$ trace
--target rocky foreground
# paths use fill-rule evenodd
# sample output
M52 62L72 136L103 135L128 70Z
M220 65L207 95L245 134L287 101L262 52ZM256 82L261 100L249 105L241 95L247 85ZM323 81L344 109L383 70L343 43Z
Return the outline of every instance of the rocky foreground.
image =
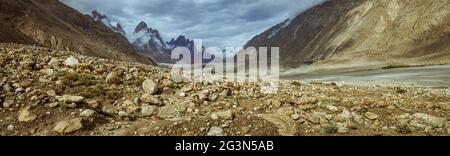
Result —
M195 136L200 135L223 136L312 135L450 135L450 89L381 87L377 86L348 86L337 83L330 83L295 81L281 81L279 92L272 94L264 94L261 90L263 84L246 83L241 85L227 82L204 83L177 83L173 82L168 70L136 63L121 62L79 55L69 52L25 45L9 44L0 44L0 135L142 135L161 136L172 135Z

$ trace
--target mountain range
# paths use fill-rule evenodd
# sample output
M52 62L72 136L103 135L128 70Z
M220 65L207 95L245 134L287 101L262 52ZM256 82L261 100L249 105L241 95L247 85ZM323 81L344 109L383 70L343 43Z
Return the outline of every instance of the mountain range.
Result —
M143 21L140 22L131 33L126 33L119 22L113 22L104 14L99 13L97 10L93 10L90 16L96 21L102 23L113 31L120 34L128 39L134 49L141 54L154 59L159 63L174 63L178 60L171 59L171 51L178 47L185 47L189 49L193 54L194 50L194 41L188 38L183 35L178 36L175 40L173 37L170 41L165 41L159 31L159 30L150 27Z
M280 47L280 63L283 68L295 68L307 66L313 69L323 69L330 70L339 69L358 70L443 64L450 64L450 8L450 0L435 0L431 1L415 0L330 0L305 11L294 17L286 20L257 35L246 43L244 47ZM125 31L120 23L112 21L105 15L95 10L89 15L84 15L56 0L1 0L0 5L0 42L33 44L61 50L69 50L87 55L126 61L138 62L156 65L156 63L173 63L178 60L172 60L170 54L173 49L179 47L186 47L194 53L194 41L182 35L165 42L159 31L142 22L138 23L134 30L130 32Z

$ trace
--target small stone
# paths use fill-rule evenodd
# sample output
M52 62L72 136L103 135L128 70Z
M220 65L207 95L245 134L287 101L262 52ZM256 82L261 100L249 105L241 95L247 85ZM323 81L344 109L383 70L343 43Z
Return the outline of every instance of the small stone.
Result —
M343 123L337 123L336 125L337 129L337 133L344 134L345 134L349 132L349 128L347 128L347 125Z
M340 109L332 105L327 105L326 108L331 111L334 112L338 112L339 110Z
M297 120L300 119L300 115L296 113L294 114L292 114L291 117L293 120Z
M173 89L169 87L164 87L162 90L162 94L165 95L172 95L176 93L177 92Z
M36 120L38 116L32 112L29 111L29 108L25 108L27 109L24 109L19 112L18 121L21 122L32 122Z
M56 72L52 69L41 69L40 72L46 75L54 75L55 73Z
M158 107L151 105L145 105L141 107L141 111L140 111L142 116L147 117L152 116L158 114Z
M138 111L139 107L136 105L130 100L126 100L122 103L121 107L125 108L127 113L133 113L137 111Z
M8 125L7 128L8 131L10 131L14 130L15 126L14 128L14 125Z
M126 117L130 116L130 114L124 111L119 111L118 114L120 117Z
M83 128L82 119L80 118L76 118L74 119L61 121L57 123L53 129L55 131L61 134L69 134L79 130Z
M351 114L347 109L343 109L342 113L338 114L338 119L343 120L341 121L347 120L351 118Z
M56 92L54 90L50 90L46 92L48 96L54 97L55 95L56 97Z
M369 119L372 120L376 120L374 119L378 118L378 115L375 114L370 112L366 112L364 115Z
M101 109L103 113L110 115L115 115L119 112L119 108L117 106L113 105L106 105L101 108Z
M84 110L80 113L81 118L82 117L84 117L88 118L89 117L93 117L95 115L96 111L90 109L86 109Z
M198 93L198 97L200 100L204 100L208 99L208 95L204 94L205 93L200 93L199 95Z
M273 100L271 101L271 105L273 105L275 107L279 107L283 104L279 101L277 100Z
M27 59L26 59L20 62L21 67L28 69L32 69L35 64L35 61L30 58L29 58Z
M211 96L210 94L209 101L215 101L218 97L218 95L216 94L212 94Z
M16 89L15 88L15 92L24 92L25 90L25 89L21 87Z
M74 96L68 95L64 95L62 96L56 96L56 99L61 102L72 103L82 103L84 101L85 97L81 96Z
M148 103L154 105L161 105L164 103L156 97L154 96L150 93L145 93L147 94L143 94L140 98L141 102Z
M98 108L99 106L99 105L97 100L87 100L86 103L87 103L89 107L94 108Z
M233 114L231 110L227 110L225 111L221 111L213 113L211 116L213 118L214 113L215 115L216 117L217 115L217 118L225 119L228 120L233 119Z
M14 101L12 100L5 100L3 103L3 107L7 108L11 107L14 103Z
M64 65L72 67L76 66L80 64L78 59L72 56L71 56L64 61Z
M145 93L154 94L158 91L157 84L153 81L154 80L148 79L143 82L142 87Z
M184 92L182 92L178 94L180 95L178 96L182 97L186 97L186 93Z
M58 66L59 64L59 60L56 58L52 58L48 63L47 65L52 66Z
M108 74L105 80L106 83L111 84L120 84L121 82L120 78L117 72L112 72Z
M76 108L77 106L77 104L75 103L66 103L64 106L67 108Z
M219 127L211 127L207 134L207 136L223 136L223 129Z
M10 84L6 84L3 86L3 90L7 92L11 92L13 88L12 88Z
M246 134L250 132L250 127L247 126L243 126L241 129L243 134Z
M277 110L276 109L276 113L280 114L281 115L289 117L293 114L294 114L294 111L292 107L283 107L281 108Z
M219 118L217 114L216 113L212 113L211 115L211 119L216 120L220 119Z
M51 103L48 105L50 108L54 108L58 106L60 104L57 102L53 102L55 103Z

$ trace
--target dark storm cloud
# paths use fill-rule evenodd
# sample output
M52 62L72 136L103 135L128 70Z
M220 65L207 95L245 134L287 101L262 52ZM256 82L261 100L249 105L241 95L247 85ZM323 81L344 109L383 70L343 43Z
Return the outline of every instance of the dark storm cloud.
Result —
M113 21L120 22L129 34L140 21L145 21L150 27L160 30L166 41L179 35L185 35L192 39L203 39L207 46L217 46L221 47L234 46L241 46L252 37L291 16L322 2L324 0L218 0L128 0L124 1L118 0L63 0L64 3L84 13L88 14L93 10L97 10L107 15Z

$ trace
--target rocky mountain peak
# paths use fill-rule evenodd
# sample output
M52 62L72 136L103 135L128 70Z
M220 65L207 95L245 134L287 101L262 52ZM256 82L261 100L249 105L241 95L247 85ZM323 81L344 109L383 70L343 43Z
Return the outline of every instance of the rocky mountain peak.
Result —
M187 38L183 35L181 35L175 39L172 38L171 41L170 41L166 43L174 48L179 47L188 47L193 44L193 40L191 40Z
M115 32L119 33L123 36L126 36L126 33L123 28L120 24L121 23L116 22L112 22L105 14L103 14L96 10L94 10L91 12L91 16L94 20L94 21L103 23L104 25L108 27Z
M136 33L140 32L144 30L145 31L151 30L153 29L149 28L147 24L143 21L141 21L136 27L134 33Z
M104 15L100 13L96 10L94 10L90 13L92 14L92 18L96 21L101 21L103 19L107 18L106 15Z

